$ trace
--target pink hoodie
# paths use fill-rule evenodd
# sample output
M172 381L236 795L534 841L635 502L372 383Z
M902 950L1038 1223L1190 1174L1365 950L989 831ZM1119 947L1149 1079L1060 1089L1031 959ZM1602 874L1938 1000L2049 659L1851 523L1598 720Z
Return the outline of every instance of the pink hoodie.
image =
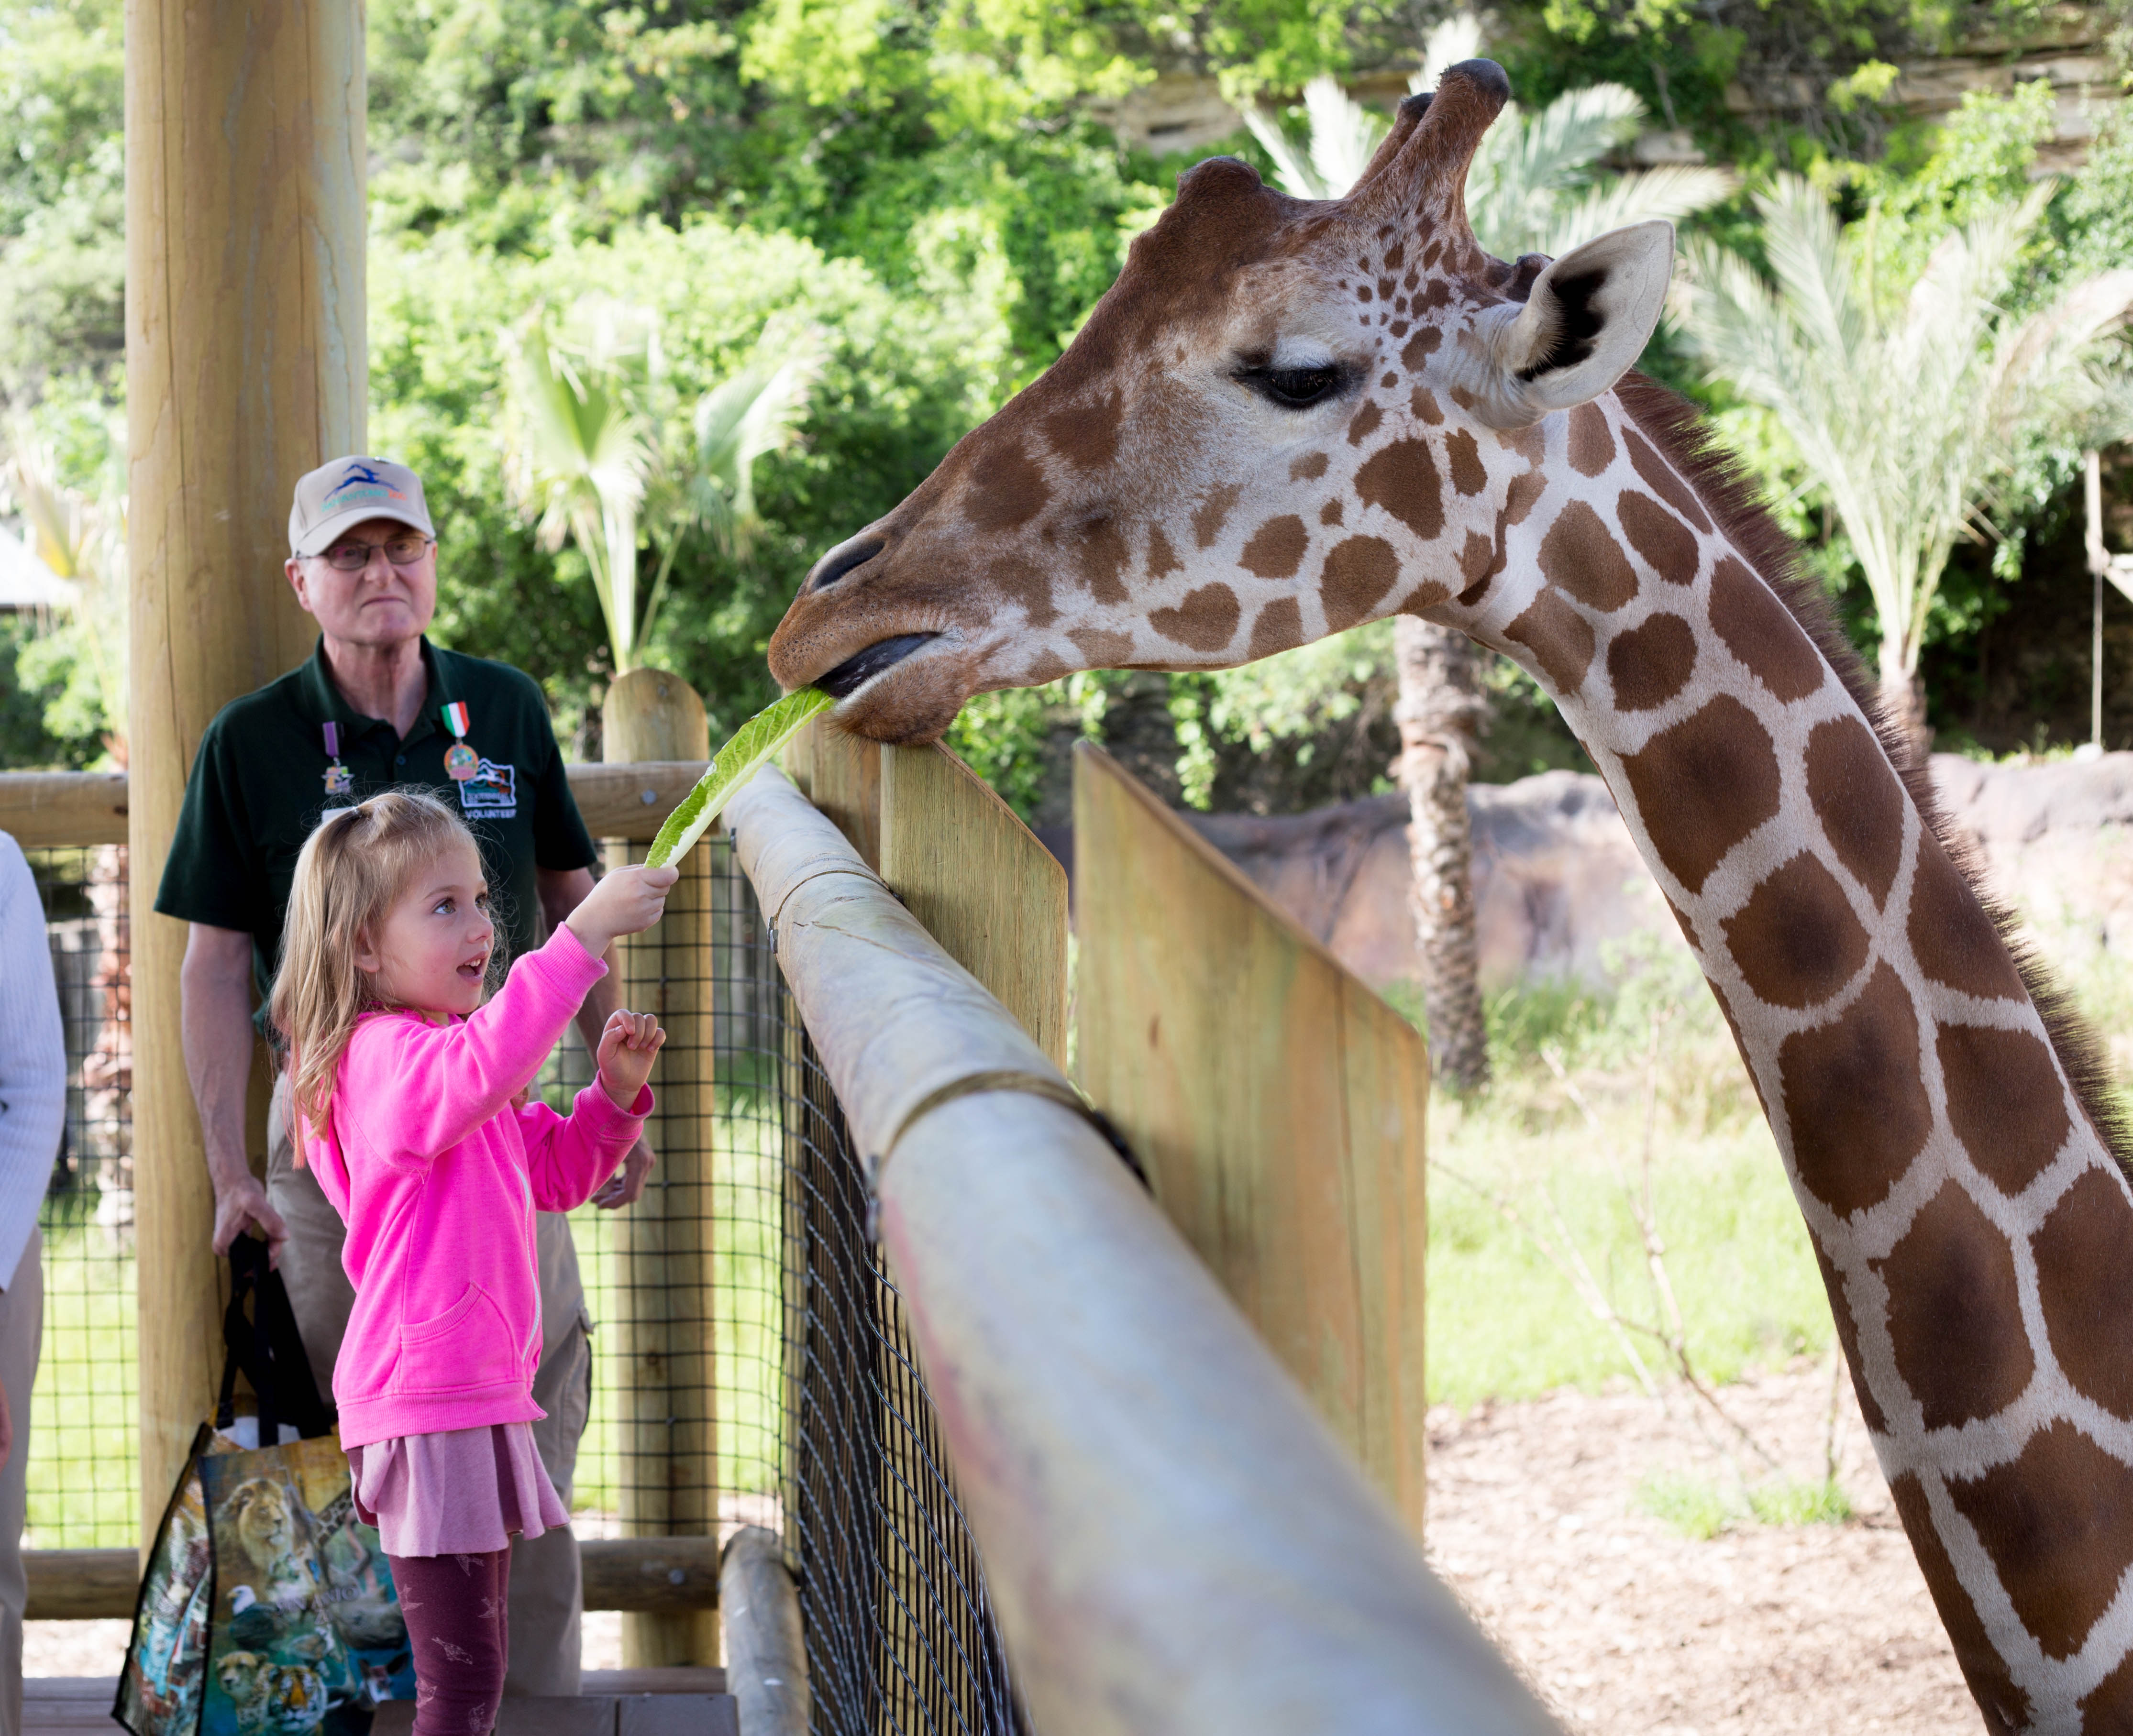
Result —
M537 951L518 959L498 995L470 1016L439 1026L411 1012L372 1013L360 1022L340 1064L326 1128L304 1128L306 1152L324 1191L348 1226L343 1262L357 1296L333 1376L343 1446L542 1417L530 1391L542 1349L533 1212L570 1209L586 1201L635 1142L652 1099L648 1086L628 1114L616 1108L597 1080L579 1094L568 1119L537 1102L514 1110L511 1098L530 1082L604 967L565 925Z

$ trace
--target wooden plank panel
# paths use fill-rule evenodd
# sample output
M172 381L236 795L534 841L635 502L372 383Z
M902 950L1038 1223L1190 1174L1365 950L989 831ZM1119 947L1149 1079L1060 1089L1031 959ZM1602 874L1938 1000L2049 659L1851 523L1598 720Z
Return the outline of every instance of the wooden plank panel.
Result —
M686 759L614 763L577 763L566 766L567 781L590 834L595 839L612 838L648 841L702 774L708 763L707 759Z
M827 718L818 719L806 733L813 738L811 785L805 789L814 805L837 825L868 865L879 873L881 867L880 797L882 747L877 743L831 727Z
M880 755L880 873L891 888L943 948L1002 1003L1049 1057L1064 1069L1066 1049L1067 881L1063 868L995 791L953 753L936 744L922 748L886 748Z
M1077 896L1076 1051L1080 1081L1147 1166L1158 1201L1419 1536L1423 1522L1426 1401L1423 1382L1424 1123L1429 1069L1419 1034L1266 900L1249 880L1099 749L1077 751L1075 798Z

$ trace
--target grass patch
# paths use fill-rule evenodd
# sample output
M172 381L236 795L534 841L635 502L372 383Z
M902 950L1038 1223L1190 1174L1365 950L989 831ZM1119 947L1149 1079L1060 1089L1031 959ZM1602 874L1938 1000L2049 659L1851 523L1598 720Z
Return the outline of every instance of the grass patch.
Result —
M1490 1006L1495 1084L1465 1103L1442 1093L1432 1102L1428 1289L1430 1398L1455 1404L1525 1397L1563 1385L1593 1389L1633 1373L1619 1340L1500 1205L1538 1227L1562 1223L1621 1315L1651 1322L1659 1317L1644 1250L1611 1145L1633 1185L1642 1147L1652 1018L1663 1016L1653 1150L1653 1201L1693 1363L1708 1380L1730 1381L1748 1368L1827 1351L1833 1326L1808 1235L1760 1107L1709 993L1683 948L1643 940L1619 950L1614 991L1599 995L1551 983L1492 998ZM1604 1145L1541 1059L1544 1047L1556 1053L1600 1120ZM1639 1341L1639 1352L1656 1375L1665 1360L1659 1345Z
M1755 1518L1763 1524L1779 1527L1844 1523L1851 1517L1854 1508L1842 1488L1832 1481L1784 1479L1750 1488L1747 1493L1748 1505Z
M1635 1505L1680 1534L1695 1541L1708 1541L1723 1531L1736 1517L1736 1510L1718 1486L1705 1479L1679 1474L1652 1474L1640 1481L1635 1493Z

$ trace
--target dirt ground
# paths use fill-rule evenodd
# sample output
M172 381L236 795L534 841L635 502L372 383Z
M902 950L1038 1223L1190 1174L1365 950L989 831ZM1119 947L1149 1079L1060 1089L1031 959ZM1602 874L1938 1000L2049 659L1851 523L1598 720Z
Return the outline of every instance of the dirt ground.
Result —
M1654 1474L1687 1476L1739 1493L1742 1483L1717 1443L1731 1438L1708 1411L1681 1397L1664 1406L1635 1392L1596 1396L1563 1391L1533 1402L1432 1413L1428 1549L1432 1562L1577 1736L1773 1736L1794 1732L1977 1733L1981 1729L1874 1461L1847 1381L1837 1411L1838 1480L1856 1510L1847 1523L1770 1527L1741 1516L1709 1541L1693 1541L1639 1507L1638 1487ZM1795 1479L1820 1480L1831 1412L1832 1369L1825 1360L1721 1388L1721 1401ZM1735 1456L1750 1484L1770 1476L1768 1468L1735 1440Z

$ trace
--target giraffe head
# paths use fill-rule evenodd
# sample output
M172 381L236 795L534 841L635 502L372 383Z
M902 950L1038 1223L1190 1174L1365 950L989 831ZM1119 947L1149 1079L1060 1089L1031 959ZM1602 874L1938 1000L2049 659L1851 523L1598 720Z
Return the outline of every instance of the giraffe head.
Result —
M973 692L1047 681L1081 667L1221 667L1261 657L1397 610L1419 610L1471 592L1503 563L1504 532L1538 492L1537 422L1606 392L1639 353L1658 317L1672 262L1672 228L1655 221L1613 233L1556 260L1499 261L1478 246L1465 214L1464 181L1476 147L1509 95L1502 69L1479 60L1451 68L1433 95L1409 98L1356 187L1341 200L1298 201L1266 186L1245 162L1217 157L1195 166L1058 363L959 444L912 496L817 562L770 643L771 669L788 688L816 682L840 697L840 724L866 737L910 743L938 735Z

